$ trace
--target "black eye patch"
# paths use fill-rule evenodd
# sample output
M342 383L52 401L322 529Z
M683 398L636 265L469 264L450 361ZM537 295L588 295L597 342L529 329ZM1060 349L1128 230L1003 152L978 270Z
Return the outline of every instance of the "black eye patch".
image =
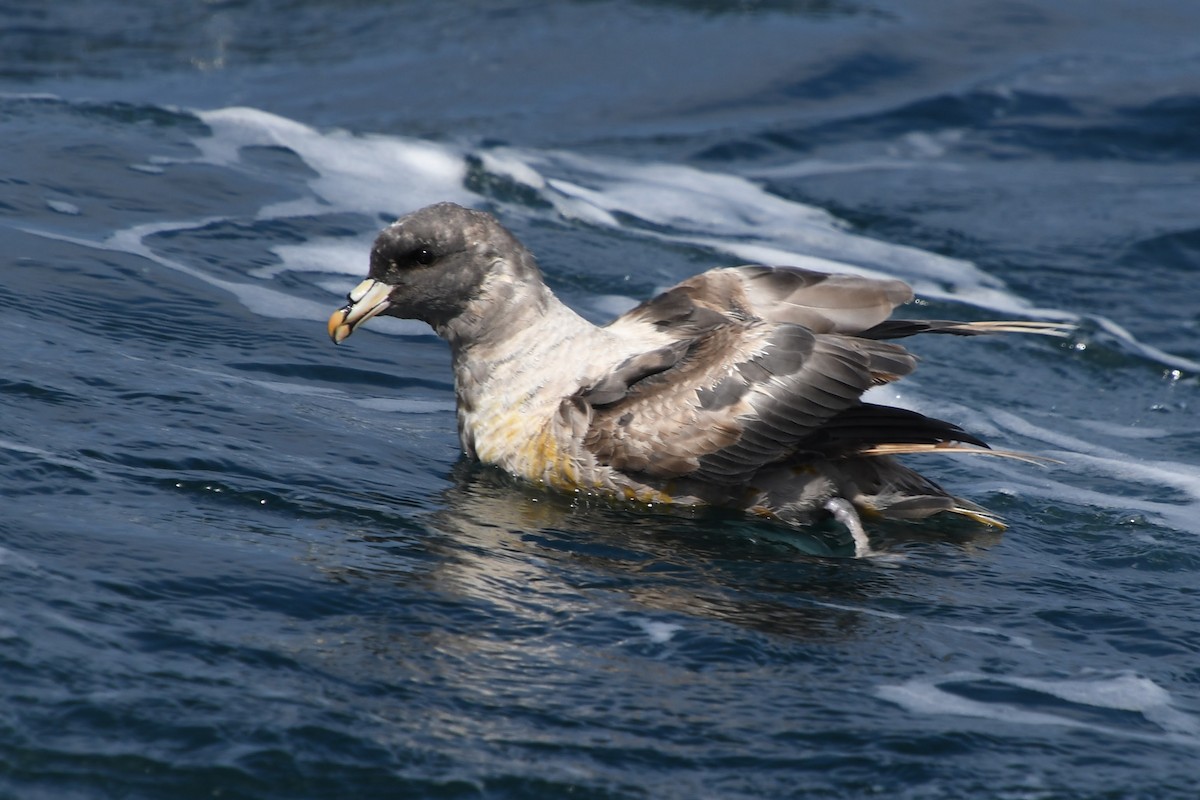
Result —
M427 266L435 262L438 257L435 252L425 247L416 247L390 259L388 263L392 269L399 270L411 269L420 266Z

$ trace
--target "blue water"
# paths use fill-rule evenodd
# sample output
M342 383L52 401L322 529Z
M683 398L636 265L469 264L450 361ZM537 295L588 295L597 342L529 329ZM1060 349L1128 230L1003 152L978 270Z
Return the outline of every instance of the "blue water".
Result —
M1200 11L1194 2L615 2L538 3L228 2L132 5L101 1L0 5L0 796L15 798L1195 798L1200 791L1200 210ZM999 446L1055 459L1045 466L984 458L913 458L925 473L1006 517L1004 534L940 522L873 527L877 558L850 559L825 537L713 514L630 512L545 493L459 458L447 348L419 324L378 319L339 349L328 343L323 321L362 276L374 231L400 213L445 198L492 209L533 248L556 291L597 321L707 266L762 261L899 276L920 290L919 316L1077 320L1074 336L914 341L922 367L878 398L950 418Z

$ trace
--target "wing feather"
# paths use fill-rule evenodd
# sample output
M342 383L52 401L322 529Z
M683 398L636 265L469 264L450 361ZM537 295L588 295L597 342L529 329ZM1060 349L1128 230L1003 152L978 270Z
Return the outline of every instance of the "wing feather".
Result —
M855 275L821 273L797 268L783 268L752 265L728 269L741 281L753 313L765 320L803 325L815 333L855 333L885 321L895 308L914 299L911 288L902 281L873 279Z
M710 270L688 279L636 307L609 325L614 329L630 328L645 324L676 329L716 323L713 312L720 317L743 321L752 319L801 325L816 333L857 333L884 322L895 308L914 299L911 288L902 281L874 279L855 275L821 273L800 268L746 265Z
M690 477L708 482L745 482L766 465L845 455L881 444L932 444L945 441L981 443L955 426L905 411L878 411L883 407L862 405L860 397L867 388L909 374L917 360L899 344L855 335L882 326L896 306L911 299L911 290L903 282L762 266L747 266L712 270L689 279L634 308L608 326L615 334L661 340L664 333L674 342L630 358L574 397L591 408L583 444L601 464L658 478Z

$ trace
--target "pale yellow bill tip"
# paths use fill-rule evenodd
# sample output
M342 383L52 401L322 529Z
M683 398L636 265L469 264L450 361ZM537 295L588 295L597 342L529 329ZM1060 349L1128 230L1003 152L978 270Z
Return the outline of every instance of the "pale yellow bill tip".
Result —
M352 326L347 323L347 319L350 307L348 306L334 312L329 318L327 327L330 338L335 344L339 344L352 333Z
M349 337L358 326L370 319L386 311L391 305L389 297L395 287L373 279L366 279L356 286L348 295L349 303L333 313L329 319L327 327L331 340L337 344Z

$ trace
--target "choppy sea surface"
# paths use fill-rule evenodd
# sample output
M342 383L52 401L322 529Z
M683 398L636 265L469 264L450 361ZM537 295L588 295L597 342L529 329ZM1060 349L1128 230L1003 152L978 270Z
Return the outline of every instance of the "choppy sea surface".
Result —
M1200 9L1192 0L1069 2L374 2L0 3L0 796L7 798L1195 798L1200 792ZM758 261L902 277L921 293L914 316L1075 320L1073 336L913 340L922 367L878 398L954 420L998 446L1054 460L1040 466L996 458L914 458L922 472L1006 517L1004 534L946 523L873 527L877 558L849 559L828 536L722 516L614 509L544 492L460 459L446 346L420 324L379 319L335 350L323 322L363 274L373 234L397 215L440 199L491 209L533 249L555 290L596 321L706 267Z

